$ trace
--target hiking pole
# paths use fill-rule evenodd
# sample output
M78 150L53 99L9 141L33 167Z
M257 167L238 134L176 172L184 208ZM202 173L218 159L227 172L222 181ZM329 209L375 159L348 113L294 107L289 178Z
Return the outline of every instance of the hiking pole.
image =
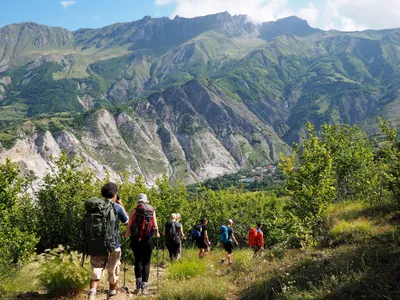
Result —
M156 252L157 260L157 295L159 292L159 238L157 238L157 254Z
M165 244L165 239L164 238L163 243L162 256L163 254L162 260L162 264L164 268L165 266L165 260L164 256Z
M125 254L126 248L126 240L122 243L123 253L122 251L122 256L124 263L124 272L123 285L122 289L125 290L126 293L129 294L129 291L127 286L126 285L126 270L127 272L126 263L126 252Z
M126 287L126 261L124 261L124 285L123 283L125 289Z

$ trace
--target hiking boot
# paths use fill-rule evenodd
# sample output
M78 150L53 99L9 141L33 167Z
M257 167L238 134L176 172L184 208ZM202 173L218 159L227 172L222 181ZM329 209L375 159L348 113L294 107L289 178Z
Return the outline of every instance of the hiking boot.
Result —
M115 290L109 290L108 293L108 298L112 297L117 295L117 291Z
M141 291L142 280L141 278L137 278L136 281L136 288L133 293L134 294L136 295L137 294Z
M221 259L220 262L221 265L224 264L225 260L223 259Z
M142 282L141 287L142 294L147 296L151 295L150 291L148 289L148 283L146 282Z

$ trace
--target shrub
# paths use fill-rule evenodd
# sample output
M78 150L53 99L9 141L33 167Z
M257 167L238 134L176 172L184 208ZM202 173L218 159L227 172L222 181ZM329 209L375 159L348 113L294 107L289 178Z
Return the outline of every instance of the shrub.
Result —
M86 263L86 267L82 268L80 264L80 255L74 251L68 253L61 246L51 252L49 258L45 261L41 267L41 273L39 277L40 281L44 288L50 292L62 292L68 289L80 289L87 285L90 274L90 269L87 267L89 263Z

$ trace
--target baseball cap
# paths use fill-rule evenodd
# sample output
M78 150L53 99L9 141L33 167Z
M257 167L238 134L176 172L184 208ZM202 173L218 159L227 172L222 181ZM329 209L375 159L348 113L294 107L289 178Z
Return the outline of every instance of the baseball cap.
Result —
M140 202L149 203L148 198L147 200L147 195L145 194L139 194L137 200L138 204Z
M233 223L232 219L228 219L228 223L234 224Z

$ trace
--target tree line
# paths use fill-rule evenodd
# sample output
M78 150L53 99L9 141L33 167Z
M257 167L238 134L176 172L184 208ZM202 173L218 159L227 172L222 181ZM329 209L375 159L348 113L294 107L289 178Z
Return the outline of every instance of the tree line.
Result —
M153 188L146 187L143 176L138 176L135 181L128 180L128 174L122 174L119 184L119 194L128 212L136 206L136 198L139 193L146 193L152 206L156 209L159 224L165 224L172 212L181 213L184 231L189 237L193 227L203 216L209 219L209 234L212 245L218 245L219 227L229 219L234 219L235 233L241 246L246 246L248 230L258 222L262 222L266 246L280 243L285 247L299 247L326 242L324 230L323 214L328 204L362 200L372 204L387 201L400 205L400 147L397 130L391 128L388 122L380 120L381 137L373 141L358 126L340 125L323 125L318 133L311 124L307 124L307 136L301 145L293 145L293 155L281 157L280 168L286 178L284 195L279 196L261 191L248 192L241 189L213 190L201 186L195 193L189 192L182 183L170 184L166 176L159 178ZM84 167L82 158L71 158L63 154L54 161L54 168L41 181L37 189L33 192L31 179L23 176L18 165L7 159L0 167L0 280L8 276L29 258L32 253L55 247L61 244L72 250L82 251L80 226L84 213L84 203L91 197L100 195L100 187L110 179L98 180L92 171Z

